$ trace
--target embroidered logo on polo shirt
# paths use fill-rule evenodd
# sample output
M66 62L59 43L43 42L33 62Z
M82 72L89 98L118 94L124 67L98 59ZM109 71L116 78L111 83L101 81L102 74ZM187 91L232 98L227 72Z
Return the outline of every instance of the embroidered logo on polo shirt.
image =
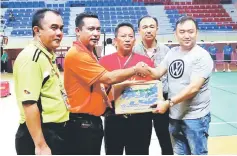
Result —
M180 78L182 76L184 72L184 61L180 59L176 60L175 60L170 64L169 68L169 72L172 77L176 79Z

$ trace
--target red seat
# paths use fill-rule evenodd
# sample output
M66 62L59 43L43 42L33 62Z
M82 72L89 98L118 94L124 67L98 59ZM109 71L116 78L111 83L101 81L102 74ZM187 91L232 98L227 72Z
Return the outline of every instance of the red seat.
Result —
M184 5L183 8L184 9L188 9L189 10L190 9L188 5Z
M170 10L170 6L169 5L165 5L164 9L165 7L165 10Z
M202 18L202 22L208 22L207 18Z
M192 5L192 2L185 2L185 5Z

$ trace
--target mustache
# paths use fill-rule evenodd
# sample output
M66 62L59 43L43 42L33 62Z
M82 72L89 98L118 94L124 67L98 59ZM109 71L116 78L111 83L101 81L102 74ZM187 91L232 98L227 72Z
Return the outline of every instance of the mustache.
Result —
M91 39L89 40L99 41L99 39L95 38L97 39Z

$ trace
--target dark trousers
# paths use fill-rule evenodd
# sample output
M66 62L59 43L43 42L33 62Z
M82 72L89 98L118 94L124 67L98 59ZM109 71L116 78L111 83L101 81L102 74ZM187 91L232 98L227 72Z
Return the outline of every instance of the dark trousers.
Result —
M124 147L126 155L148 155L149 153L149 147L151 138L152 126L152 114L150 113L143 113L141 114L136 114L129 116L126 118L121 115L117 115L119 116L112 115L105 117L105 150L107 155L122 155L123 153Z
M7 72L7 66L8 62L5 62L1 61L1 72L5 72L3 71Z
M68 150L68 147L66 143L67 137L67 132L66 130L65 123L48 123L42 125L43 134L45 138L47 144L51 150L52 154L55 155L66 155ZM20 124L15 137L15 146L17 154L18 155L35 155L35 148L34 144L33 139L32 139L27 127L26 124Z
M70 116L70 120L68 124L68 128L70 133L70 139L69 143L68 143L71 148L70 153L66 154L69 155L100 155L102 142L103 136L103 128L102 121L100 117L94 116L87 114L81 114L71 113Z
M169 110L168 110L163 114L158 114L160 113L154 114L153 115L153 122L155 131L158 138L162 153L162 155L173 155L173 150L170 137L169 130ZM164 98L166 99L168 98L168 94L163 94Z

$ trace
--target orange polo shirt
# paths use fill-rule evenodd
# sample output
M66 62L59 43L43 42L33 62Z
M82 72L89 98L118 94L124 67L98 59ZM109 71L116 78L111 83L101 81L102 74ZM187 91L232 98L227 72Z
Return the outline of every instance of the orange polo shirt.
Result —
M107 106L103 102L102 92L101 90L100 83L95 83L107 70L99 64L95 56L90 52L87 49L82 43L78 42L74 42L72 47L70 48L65 57L64 72L64 81L65 89L67 93L69 101L71 107L69 112L76 113L85 113L90 114L95 116L99 116L103 114ZM93 90L91 87L93 84Z

